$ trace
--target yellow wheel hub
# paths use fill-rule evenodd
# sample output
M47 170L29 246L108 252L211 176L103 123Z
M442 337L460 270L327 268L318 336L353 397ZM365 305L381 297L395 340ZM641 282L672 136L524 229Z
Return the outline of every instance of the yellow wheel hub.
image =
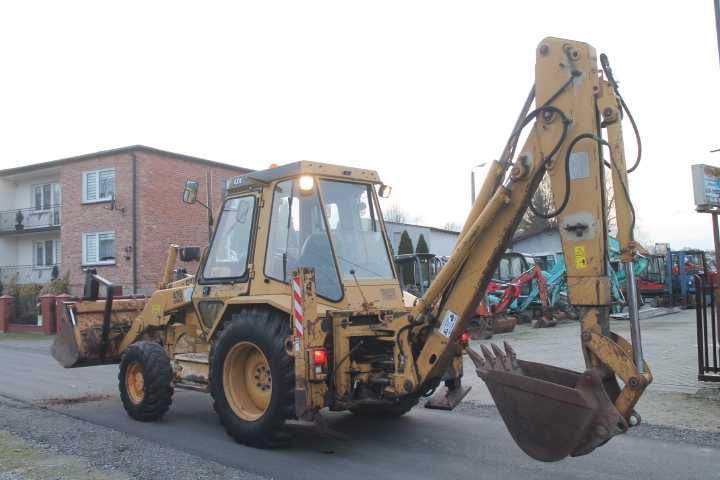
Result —
M223 371L223 380L225 397L236 415L246 421L255 421L263 415L269 406L272 392L272 382L270 366L265 355L256 345L250 342L239 342L231 348L225 359Z
M141 363L135 362L128 366L126 373L126 385L128 394L131 401L136 404L140 404L143 400L145 395L144 388L144 377Z

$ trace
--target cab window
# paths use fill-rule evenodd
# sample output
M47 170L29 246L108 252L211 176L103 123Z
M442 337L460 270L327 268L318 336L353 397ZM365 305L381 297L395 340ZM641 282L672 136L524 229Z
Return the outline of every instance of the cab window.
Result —
M354 278L371 279L392 279L394 276L389 253L386 246L371 185L331 180L320 180L323 204L342 279L350 281Z
M265 271L266 277L288 283L291 275L300 267L312 267L315 272L316 288L318 295L333 301L341 300L343 294L323 214L315 188L312 192L300 194L298 182L287 180L277 184L274 189Z
M248 256L252 231L255 207L255 196L250 196L228 199L224 204L213 240L203 271L203 279L210 280L234 278L242 278L247 272Z

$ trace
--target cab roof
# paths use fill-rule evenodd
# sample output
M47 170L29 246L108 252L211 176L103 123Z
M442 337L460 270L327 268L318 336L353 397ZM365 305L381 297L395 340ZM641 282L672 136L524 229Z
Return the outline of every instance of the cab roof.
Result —
M362 181L377 184L382 183L377 172L373 170L356 168L304 160L263 170L251 172L240 176L234 177L228 180L227 190L242 188L251 183L261 183L265 184L284 179L298 177L302 175L316 175L327 177L341 179Z

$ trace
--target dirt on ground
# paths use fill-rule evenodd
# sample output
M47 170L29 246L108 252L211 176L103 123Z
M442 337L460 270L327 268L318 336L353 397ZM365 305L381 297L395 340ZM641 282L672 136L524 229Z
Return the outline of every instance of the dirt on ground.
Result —
M85 458L77 456L60 454L49 448L44 448L36 443L21 438L6 431L0 430L0 480L62 480L66 479L79 480L121 480L131 478L121 473L105 471L93 468Z

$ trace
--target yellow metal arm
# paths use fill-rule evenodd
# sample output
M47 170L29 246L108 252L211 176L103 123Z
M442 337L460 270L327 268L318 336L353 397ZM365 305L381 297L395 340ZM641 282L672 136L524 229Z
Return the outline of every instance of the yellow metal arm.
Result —
M620 104L612 87L598 69L596 51L588 44L548 37L538 46L535 79L536 107L519 126L532 125L529 137L513 162L494 162L464 227L451 259L413 310L413 318L421 321L416 332L427 331L426 325L433 325L416 362L421 384L430 386L438 382L450 358L450 345L469 323L505 250L543 177L548 176L553 190L553 212L534 212L540 216L556 219L566 260L570 303L582 307L582 338L587 366L595 371L610 399L624 419L630 421L635 403L652 378L648 369L632 360L638 357L629 343L609 331L609 307L611 300L607 246L608 238L606 173L611 167L621 246L631 260L635 249L632 233L634 215L630 201L622 137ZM603 159L603 145L610 146L610 159ZM620 390L614 375L622 379L625 385ZM594 448L592 441L575 452ZM511 136L515 143L520 135L519 129ZM614 415L606 409L605 420ZM607 141L603 137L603 129L607 129Z

